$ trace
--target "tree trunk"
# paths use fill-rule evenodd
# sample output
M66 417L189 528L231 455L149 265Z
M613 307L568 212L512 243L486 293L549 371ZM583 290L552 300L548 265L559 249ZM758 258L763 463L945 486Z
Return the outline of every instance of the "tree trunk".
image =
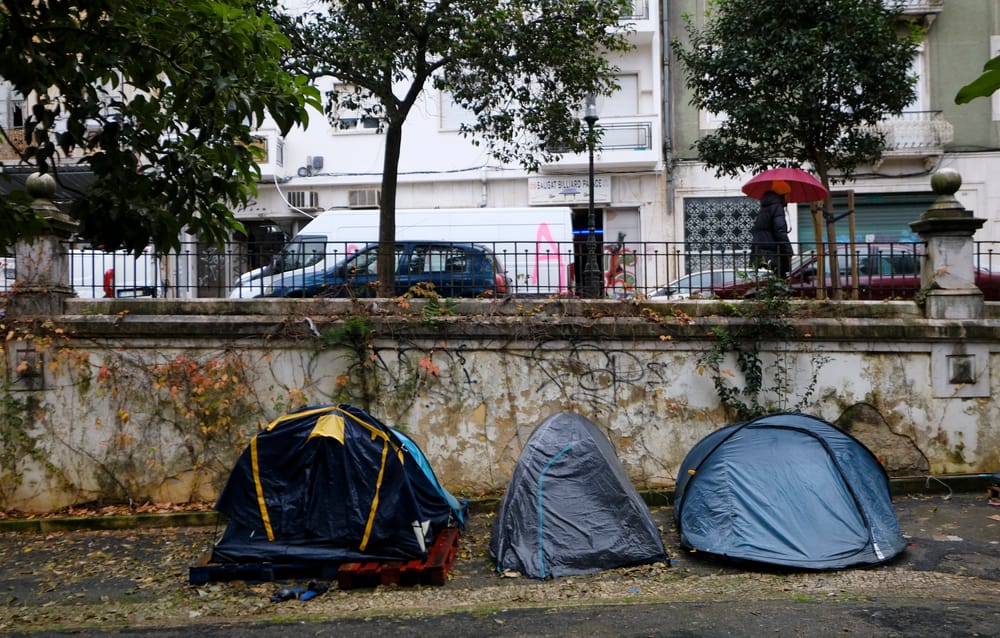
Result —
M830 282L829 297L838 301L841 297L838 253L836 241L835 217L832 204L832 195L828 195L824 203L824 216L826 220L828 245L827 252L829 268Z
M392 119L387 123L380 206L378 258L377 268L378 280L377 291L379 297L395 297L395 271L396 267L395 248L395 215L399 159L400 155L403 120Z
M816 230L817 260L817 271L818 297L826 297L834 299L840 299L840 290L839 271L832 197L829 178L825 162L818 158L814 164L821 183L827 190L827 195L822 204L822 216L826 223L827 239L825 252L821 224L813 223ZM829 274L830 286L826 285L826 273Z

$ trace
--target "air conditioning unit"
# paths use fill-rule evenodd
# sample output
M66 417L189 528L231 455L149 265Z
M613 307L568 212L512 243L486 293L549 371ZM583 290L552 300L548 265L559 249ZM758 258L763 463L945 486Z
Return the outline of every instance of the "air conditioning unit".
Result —
M348 204L349 208L377 208L380 204L380 189L355 189L348 191Z
M294 208L307 210L309 209L318 210L320 207L319 202L318 193L314 191L288 191L287 196L289 205Z

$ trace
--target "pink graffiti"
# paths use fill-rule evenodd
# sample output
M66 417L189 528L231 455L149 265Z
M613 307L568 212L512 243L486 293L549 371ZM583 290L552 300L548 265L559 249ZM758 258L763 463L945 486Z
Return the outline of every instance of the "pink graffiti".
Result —
M558 292L562 293L568 291L567 280L567 272L564 266L564 257L560 250L559 244L553 239L551 229L547 223L540 223L536 232L536 240L535 261L533 269L533 281L539 282L539 268L540 262L555 261L559 275Z

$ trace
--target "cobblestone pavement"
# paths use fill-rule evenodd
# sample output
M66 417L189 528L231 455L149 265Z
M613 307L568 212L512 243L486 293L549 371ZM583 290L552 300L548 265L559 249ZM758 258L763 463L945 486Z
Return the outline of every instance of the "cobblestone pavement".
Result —
M497 576L486 553L494 512L477 506L461 538L458 555L446 585L344 590L332 589L308 601L269 602L276 589L297 583L248 583L240 581L188 585L189 568L206 554L222 529L211 526L51 532L0 532L0 634L138 632L153 635L186 635L194 626L217 635L239 635L243 632L293 623L359 622L374 618L395 622L457 613L480 619L518 609L529 615L550 609L575 608L592 614L594 606L633 605L637 611L662 605L695 610L726 601L752 618L774 605L790 603L823 607L877 603L873 618L892 613L905 620L904 610L917 606L931 619L939 608L942 619L956 615L956 604L975 611L978 623L1000 624L1000 507L991 507L984 493L958 493L951 495L904 495L894 498L899 522L910 543L901 556L883 566L827 572L805 572L740 567L679 549L670 507L652 507L670 554L669 562L545 581ZM978 635L972 628L966 632L940 635ZM368 634L354 630L355 638Z

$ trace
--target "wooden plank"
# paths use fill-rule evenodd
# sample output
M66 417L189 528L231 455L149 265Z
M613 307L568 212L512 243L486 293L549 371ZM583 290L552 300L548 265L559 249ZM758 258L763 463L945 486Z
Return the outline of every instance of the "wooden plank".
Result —
M375 587L382 585L395 585L402 586L425 585L441 586L445 584L447 576L455 560L460 534L458 528L449 527L439 531L425 560L371 562L342 564L337 574L339 589L349 589Z

